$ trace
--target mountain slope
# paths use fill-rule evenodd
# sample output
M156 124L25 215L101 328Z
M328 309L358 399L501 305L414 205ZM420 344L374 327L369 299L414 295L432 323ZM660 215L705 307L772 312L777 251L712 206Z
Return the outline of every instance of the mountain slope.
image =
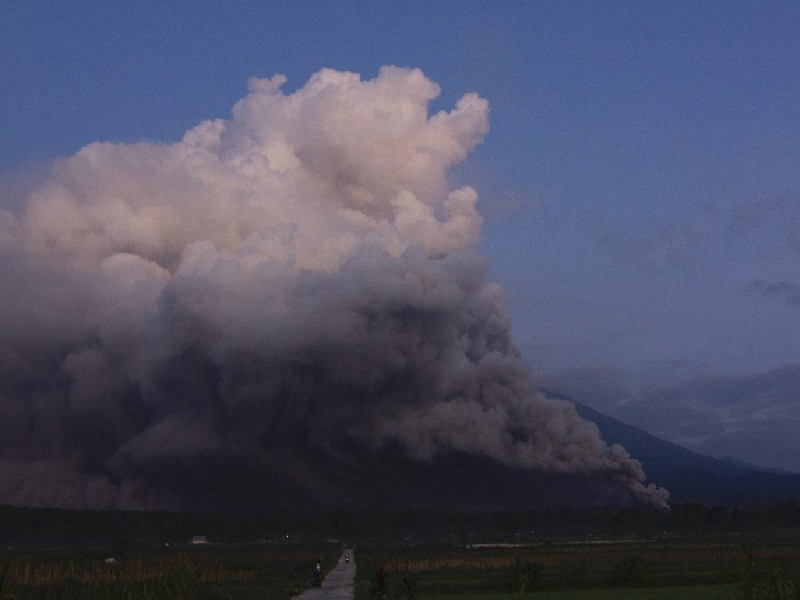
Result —
M610 444L620 444L642 463L649 480L670 490L670 502L696 501L709 505L729 505L746 506L800 499L800 475L767 472L737 461L714 458L691 451L656 437L639 428L629 425L603 414L576 401L575 406L579 415L597 425L605 441ZM557 394L548 394L557 397L564 397Z
M206 511L260 512L287 509L305 512L345 509L359 510L452 509L469 511L506 510L553 507L630 506L638 502L625 487L609 479L576 473L549 473L502 465L493 459L455 452L440 455L427 462L408 458L401 449L388 447L378 454L353 447L334 455L313 445L295 440L281 452L273 453L280 459L268 464L240 462L241 473L232 473L228 463L207 463L188 473L178 465L172 470L161 464L159 472L168 474L162 484L177 490L193 490L197 502L187 508ZM717 459L687 450L575 402L579 415L597 425L604 440L610 444L620 444L643 465L650 481L671 491L670 503L695 501L710 506L734 506L746 507L800 498L800 475L768 473L731 460ZM569 400L558 394L547 395Z

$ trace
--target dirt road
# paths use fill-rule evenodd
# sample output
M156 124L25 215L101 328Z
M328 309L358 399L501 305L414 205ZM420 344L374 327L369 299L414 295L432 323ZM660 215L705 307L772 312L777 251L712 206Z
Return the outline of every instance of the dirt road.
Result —
M295 600L308 600L312 599L321 600L353 600L353 586L356 568L355 565L354 554L352 550L347 550L341 556L337 564L325 577L320 588L314 588L307 590L302 594L295 597ZM345 563L345 554L349 554L350 558L350 563Z

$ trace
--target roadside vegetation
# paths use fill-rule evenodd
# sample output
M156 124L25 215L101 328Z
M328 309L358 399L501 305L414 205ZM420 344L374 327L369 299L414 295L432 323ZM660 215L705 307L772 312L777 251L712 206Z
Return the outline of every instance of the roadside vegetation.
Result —
M357 545L356 600L800 600L800 505L794 501L757 508L710 508L691 503L677 504L667 513L634 508L540 509L512 512L459 513L455 511L404 510L391 513L363 511L303 514L283 510L261 515L220 515L193 513L88 512L0 507L0 600L287 600L309 586L311 570L319 556L327 572L347 544ZM198 533L207 537L211 544L188 544Z
M771 531L760 535L715 535L668 537L649 539L611 539L546 541L514 545L435 546L431 545L360 547L355 600L589 600L616 599L671 600L800 600L800 531Z
M333 567L341 551L338 545L300 545L292 544L272 545L253 544L248 545L126 549L40 550L33 552L7 552L0 554L0 600L75 600L79 599L140 600L285 600L309 586L311 569L320 556L324 566Z

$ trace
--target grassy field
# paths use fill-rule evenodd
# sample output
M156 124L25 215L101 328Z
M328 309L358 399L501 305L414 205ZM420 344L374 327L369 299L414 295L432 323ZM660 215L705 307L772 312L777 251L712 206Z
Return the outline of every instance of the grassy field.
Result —
M543 592L534 596L538 600L730 600L741 596L734 584L722 584L720 585L678 586L654 588L643 588L600 590L590 590Z
M356 600L720 600L800 600L800 534L799 530L766 528L762 533L710 533L595 539L560 538L521 544L468 545L458 544L358 545ZM186 545L10 551L0 553L0 600L251 600L286 600L308 586L312 566L320 555L326 568L332 567L342 550L339 544L279 543L273 544L214 544L198 547ZM113 555L116 560L108 565L105 559Z
M735 585L729 584L722 585L678 586L656 588L602 589L555 591L544 591L533 594L523 595L522 598L531 598L537 600L732 600L741 597ZM485 595L435 595L436 600L519 600L519 594L513 593L504 594L496 593ZM417 596L422 598L434 596Z
M144 600L285 600L309 585L311 569L320 556L325 566L332 568L341 552L341 547L321 544L309 545L282 544L278 545L253 544L251 545L155 548L140 548L127 550L110 564L105 563L111 554L109 549L63 550L46 550L26 553L8 552L0 554L0 600L71 600L75 599Z
M378 599L441 600L517 600L530 598L554 600L650 599L654 600L689 599L800 600L800 535L796 532L771 532L766 535L740 535L618 540L566 541L522 545L457 547L451 546L359 547L359 565L356 588L356 600Z

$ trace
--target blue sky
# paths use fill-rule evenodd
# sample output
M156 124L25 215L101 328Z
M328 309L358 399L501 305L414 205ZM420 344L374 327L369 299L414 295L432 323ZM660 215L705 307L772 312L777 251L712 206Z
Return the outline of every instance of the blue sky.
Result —
M694 449L717 455L730 454L757 464L799 471L800 390L793 385L800 360L800 170L800 6L791 2L551 2L45 2L9 0L0 23L0 159L3 207L19 209L25 182L92 141L173 142L202 120L229 117L232 105L246 94L247 78L286 74L286 91L297 89L323 66L374 77L382 65L418 67L443 90L430 110L449 109L465 92L476 92L490 103L490 132L452 175L454 182L475 186L484 220L482 250L489 258L491 274L507 291L517 345L542 381L573 394L577 399Z

